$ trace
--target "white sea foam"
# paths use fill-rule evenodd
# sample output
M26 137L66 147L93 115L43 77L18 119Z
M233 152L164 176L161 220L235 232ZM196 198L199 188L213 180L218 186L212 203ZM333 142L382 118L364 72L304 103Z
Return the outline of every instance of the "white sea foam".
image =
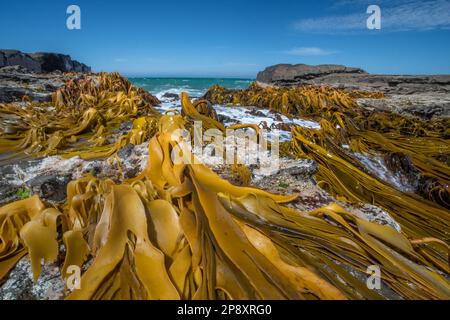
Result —
M302 127L319 129L320 125L316 122L298 118L294 119L290 119L287 117L278 113L265 109L256 109L253 107L233 106L213 105L214 109L220 118L221 115L224 119L223 123L227 126L234 124L254 124L259 125L265 121L267 125L271 129L270 134L266 132L266 137L270 139L273 136L278 135L281 141L286 141L290 139L290 131L276 129L275 127L283 123L290 125L294 124ZM181 106L178 101L172 102L165 100L157 109L161 112L174 109L181 111ZM283 121L275 120L277 119L281 119ZM251 111L256 111L256 115L254 112Z

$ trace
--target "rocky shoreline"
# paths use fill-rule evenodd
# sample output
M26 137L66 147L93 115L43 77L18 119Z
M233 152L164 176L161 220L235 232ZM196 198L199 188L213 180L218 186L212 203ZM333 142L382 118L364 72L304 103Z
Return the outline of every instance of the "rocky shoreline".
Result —
M434 116L441 117L450 117L450 75L378 75L370 74L359 68L355 68L338 65L328 65L310 66L302 64L294 65L280 64L269 67L258 73L256 81L262 86L289 87L314 85L315 86L329 86L342 89L381 92L385 94L385 99L362 99L358 101L361 107L379 110L389 110L402 114L421 117L425 119L430 119Z
M360 107L380 110L389 110L404 114L418 116L427 119L450 116L450 76L392 76L370 75L361 69L330 65L316 67L301 65L294 66L278 65L267 69L258 74L257 81L264 86L324 85L353 90L381 91L387 95L385 99L362 99L358 100ZM53 156L13 163L0 167L0 206L21 198L20 190L25 190L28 195L37 193L44 201L57 204L65 201L67 183L88 173L100 178L110 178L118 182L136 176L147 165L148 151L148 142L138 145L127 145L118 152L118 157L123 165L119 172L115 163L105 160L95 160L87 161L77 157L66 159L57 156ZM55 54L29 55L18 52L10 53L6 62L4 51L0 51L0 103L19 102L26 96L35 101L49 101L53 92L64 85L67 81L84 77L84 72L89 72L90 68L84 65L79 69L78 62L64 59L69 56ZM317 170L317 164L312 160L282 158L280 170L252 182L253 186L279 194L301 194L300 199L290 205L294 208L303 211L310 211L331 203L338 203L365 220L372 221L399 229L398 224L384 211L377 207L367 204L344 204L331 196L317 185L314 176ZM60 299L64 289L57 270L50 265L44 270L39 282L33 283L30 276L31 268L25 257L11 273L6 283L0 285L0 299ZM47 72L42 71L51 69L43 61L49 56L66 62ZM206 163L223 177L229 178L228 168ZM394 299L399 298L391 293L384 293L387 298ZM130 123L123 125L123 133L130 129ZM16 60L21 59L19 64L12 65ZM255 110L249 109L249 117ZM54 279L49 282L43 280Z

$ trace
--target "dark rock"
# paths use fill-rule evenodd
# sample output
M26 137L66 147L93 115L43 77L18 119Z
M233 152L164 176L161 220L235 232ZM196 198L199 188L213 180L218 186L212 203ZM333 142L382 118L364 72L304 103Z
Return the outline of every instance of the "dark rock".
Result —
M268 125L267 121L261 121L259 125L260 128L269 132L271 131L270 127Z
M1 206L14 201L20 200L20 198L18 195L18 191L19 187L10 183L6 181L0 181L0 206Z
M51 175L47 176L45 175L43 176L38 176L26 182L27 185L31 190L33 194L37 194L43 199L50 201L57 202L61 202L65 200L67 195L66 192L66 188L71 179L71 175L63 176L57 176Z
M318 168L318 167L317 163L313 160L309 159L302 159L302 161L298 161L296 165L285 168L285 172L293 176L300 176L309 177L313 175L317 172Z
M290 133L291 129L291 125L286 123L281 123L275 124L274 122L271 126L271 129L275 129L285 131L289 131Z
M348 67L341 65L323 65L313 66L302 64L290 65L292 64L278 64L267 68L263 71L258 73L257 78L258 82L270 84L294 83L298 83L304 80L310 80L332 74L367 74L363 69Z
M39 62L41 66L42 72L52 72L58 70L62 72L70 72L87 73L91 71L90 67L86 66L86 65L74 60L68 55L54 53L38 52L38 53L29 54L33 59Z
M41 72L41 67L40 63L35 60L29 55L21 52L17 50L0 50L0 67L19 65L23 67L32 72L36 72L37 73Z
M266 115L262 112L256 109L257 108L253 108L249 110L248 109L247 113L254 116L261 117L265 117Z
M217 116L217 120L221 122L222 123L230 123L234 122L234 119L226 115L222 114L218 114Z
M170 99L175 100L179 100L180 98L178 94L172 93L167 92L162 95L162 98Z

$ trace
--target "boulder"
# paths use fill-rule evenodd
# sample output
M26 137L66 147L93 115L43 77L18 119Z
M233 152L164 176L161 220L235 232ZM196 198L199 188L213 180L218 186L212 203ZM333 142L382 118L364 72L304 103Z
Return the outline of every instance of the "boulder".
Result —
M178 100L180 99L179 94L167 92L162 95L162 98L173 100Z

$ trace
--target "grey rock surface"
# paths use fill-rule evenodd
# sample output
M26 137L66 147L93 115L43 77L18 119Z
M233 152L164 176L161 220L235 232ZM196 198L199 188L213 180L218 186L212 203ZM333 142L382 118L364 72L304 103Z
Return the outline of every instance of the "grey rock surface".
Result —
M82 74L72 75L64 75L58 72L48 73L33 73L21 66L9 66L0 68L0 103L18 102L21 101L24 95L28 96L34 101L50 101L52 93L62 86L67 80L82 77Z
M61 277L59 269L57 265L53 264L43 266L41 274L37 282L33 282L32 269L29 259L27 256L21 259L10 273L6 281L0 285L0 300L59 300L63 298L64 294L64 282Z
M12 50L0 49L0 68L7 66L20 66L26 68L28 71L36 73L46 73L53 72L58 70L62 72L70 72L87 73L91 71L91 68L84 64L72 59L69 55L67 55L56 53L41 52L35 53L26 53L16 50Z
M431 93L411 94L406 95L396 94L387 96L385 99L359 99L358 103L361 107L372 110L387 111L393 111L397 113L419 117L427 120L436 117L450 117L450 93L434 92L436 93L429 92Z
M318 78L332 74L336 75L337 74L367 74L364 70L358 68L348 67L341 65L330 65L332 64L313 66L302 64L290 65L292 64L280 64L268 67L263 71L258 73L257 78L258 82L269 84L283 85L290 85Z

